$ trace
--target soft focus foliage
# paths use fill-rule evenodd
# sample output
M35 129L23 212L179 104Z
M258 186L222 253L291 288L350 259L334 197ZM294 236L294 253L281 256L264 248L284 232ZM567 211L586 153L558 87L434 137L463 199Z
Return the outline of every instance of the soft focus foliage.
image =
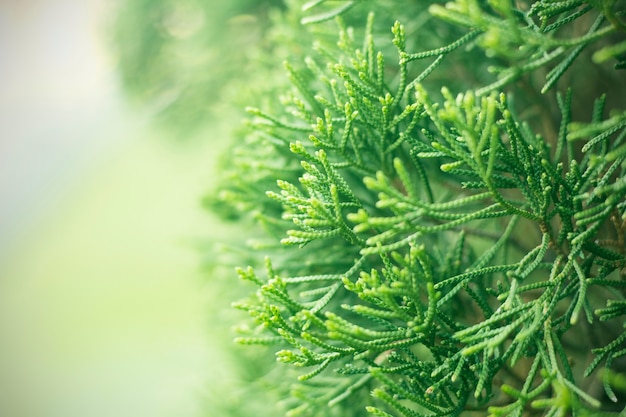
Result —
M242 0L222 2L195 0L130 0L121 3L114 26L115 42L121 76L125 89L143 105L148 104L163 126L178 129L187 134L206 123L228 94L227 88L232 81L247 78L256 45L267 28L269 11L280 6L281 0Z

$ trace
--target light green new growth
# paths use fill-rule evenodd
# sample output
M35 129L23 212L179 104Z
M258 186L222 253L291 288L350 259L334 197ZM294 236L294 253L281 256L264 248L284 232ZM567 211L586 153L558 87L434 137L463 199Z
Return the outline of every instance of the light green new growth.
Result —
M253 252L265 258L265 268L238 268L240 277L256 285L256 292L235 306L248 312L257 326L239 338L240 343L272 346L286 373L274 386L285 388L288 416L561 416L622 415L624 409L626 286L626 91L622 83L625 45L624 2L540 1L527 2L458 0L443 5L409 1L316 1L304 4L302 21L318 40L301 61L294 59L284 66L295 89L281 92L280 113L251 108L249 140L233 156L234 174L221 192L222 204L251 214L266 229L269 242L256 242ZM616 92L595 87L592 102L575 79L612 59ZM393 26L378 24L378 17L397 20Z

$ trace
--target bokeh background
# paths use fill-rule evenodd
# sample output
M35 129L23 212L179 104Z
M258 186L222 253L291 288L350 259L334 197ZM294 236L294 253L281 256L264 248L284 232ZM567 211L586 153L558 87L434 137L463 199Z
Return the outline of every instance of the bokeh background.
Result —
M211 400L229 394L237 402L237 375L228 352L227 320L220 316L230 301L210 284L215 269L206 269L207 240L233 232L202 208L202 199L214 186L220 152L228 145L232 122L239 117L225 77L247 57L223 55L225 42L253 42L257 39L263 2L245 1L38 0L0 1L0 416L15 417L152 417L226 415L213 409Z

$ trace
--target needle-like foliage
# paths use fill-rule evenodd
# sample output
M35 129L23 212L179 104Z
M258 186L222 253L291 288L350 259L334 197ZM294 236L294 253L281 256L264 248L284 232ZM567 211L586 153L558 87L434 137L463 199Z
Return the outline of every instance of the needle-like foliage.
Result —
M623 1L533 1L527 2L458 0L445 4L410 1L316 1L302 5L293 1L285 16L301 13L300 30L306 30L315 41L283 65L293 88L275 97L272 112L250 107L246 140L228 157L229 174L214 205L224 212L247 214L266 229L266 239L252 243L252 249L266 264L239 268L237 274L257 288L248 298L236 303L255 323L237 340L246 345L271 345L285 373L273 386L289 392L285 401L289 416L559 416L616 415L624 410L626 284L626 91L622 71L626 39ZM602 71L609 83L596 77Z

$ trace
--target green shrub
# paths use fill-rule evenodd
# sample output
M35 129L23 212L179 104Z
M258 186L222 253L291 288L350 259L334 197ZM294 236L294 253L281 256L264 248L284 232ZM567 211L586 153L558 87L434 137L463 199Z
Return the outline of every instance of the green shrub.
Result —
M212 207L229 218L258 225L256 238L238 258L253 265L238 269L238 274L256 290L235 306L251 315L238 342L274 351L278 363L265 379L291 416L517 416L618 415L625 408L626 222L626 93L623 70L626 50L624 2L457 0L444 4L419 1L314 1L304 4L292 0L278 13L257 52L264 65L241 84L252 89L247 127L224 163L224 183L212 199Z

